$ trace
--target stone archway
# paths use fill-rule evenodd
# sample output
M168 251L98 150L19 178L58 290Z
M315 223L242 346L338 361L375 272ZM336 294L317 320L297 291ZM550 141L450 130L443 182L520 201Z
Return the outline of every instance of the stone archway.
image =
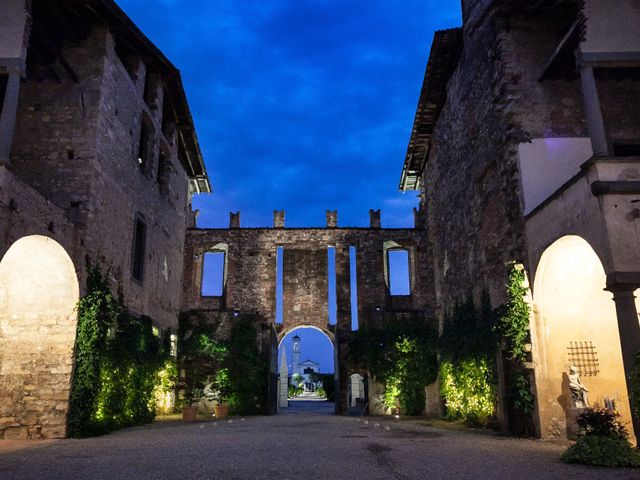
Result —
M74 265L64 248L54 240L44 236L34 235L19 239L8 250L0 263L0 438L60 438L65 436L73 362L73 351L76 332L77 316L75 308L79 298L79 287Z
M334 335L329 331L313 325L301 325L288 328L280 332L278 337L277 352L279 360L279 409L290 407L295 403L307 401L316 401L320 398L308 398L315 395L315 388L320 386L326 387L327 399L326 405L337 413L336 404L338 397L330 398L331 392L339 393L338 380L340 359L336 353L336 343ZM291 398L288 402L286 392L290 384L289 380L294 378L297 373L304 377L304 394L300 397ZM328 344L331 354L331 359L328 363L332 366L333 371L328 372L324 369L327 367L326 348ZM314 371L321 374L321 384L317 383L311 386L307 382L312 381ZM314 342L314 353L310 354L304 345L310 340ZM285 351L290 340L292 343L290 352ZM318 351L318 342L322 342L322 348ZM297 350L295 348L302 343L302 348ZM327 407L322 407L321 410L326 411Z
M589 389L589 400L591 404L613 401L631 430L631 417L615 307L611 293L604 290L606 286L606 275L600 259L587 241L580 237L572 235L560 238L545 250L536 269L533 292L536 315L531 329L536 367L536 384L540 430L542 437L561 437L575 433L572 419L577 413L569 388L568 370L571 363L580 369L582 383Z

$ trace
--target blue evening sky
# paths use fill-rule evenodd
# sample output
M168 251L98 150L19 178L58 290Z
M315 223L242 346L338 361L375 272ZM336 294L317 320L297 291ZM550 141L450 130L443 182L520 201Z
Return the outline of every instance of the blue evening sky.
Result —
M273 209L286 210L286 226L324 226L326 209L338 209L340 226L368 226L368 209L381 208L383 227L411 227L413 222L412 208L417 205L416 192L399 193L398 184L434 30L457 26L461 24L460 0L118 0L119 5L181 71L214 193L194 198L194 208L200 209L199 227L228 227L228 212L240 210L242 226L271 226Z

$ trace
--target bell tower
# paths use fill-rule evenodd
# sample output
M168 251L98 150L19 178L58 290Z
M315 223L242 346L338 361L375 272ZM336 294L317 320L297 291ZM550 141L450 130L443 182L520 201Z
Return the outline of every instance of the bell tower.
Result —
M300 348L301 338L297 335L292 338L292 374L301 373L299 365L300 361Z

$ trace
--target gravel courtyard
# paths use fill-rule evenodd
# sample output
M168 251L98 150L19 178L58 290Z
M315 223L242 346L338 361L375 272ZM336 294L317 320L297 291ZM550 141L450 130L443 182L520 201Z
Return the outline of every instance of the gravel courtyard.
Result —
M289 413L272 417L250 417L229 422L206 422L187 424L180 421L159 421L151 425L124 430L102 437L80 440L63 440L0 454L0 480L95 478L113 480L154 479L272 479L283 480L306 479L429 479L590 479L615 480L640 479L640 470L614 470L563 465L558 459L565 446L558 444L433 428L413 422L370 418L366 420L330 415L329 405L306 405L300 402L293 406Z

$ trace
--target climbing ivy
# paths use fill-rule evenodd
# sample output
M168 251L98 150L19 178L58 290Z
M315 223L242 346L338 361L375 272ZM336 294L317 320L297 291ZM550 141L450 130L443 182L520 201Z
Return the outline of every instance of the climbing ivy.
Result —
M228 372L229 390L229 410L231 414L240 415L267 414L267 384L269 372L268 362L258 349L258 331L259 317L245 314L235 318L232 326L228 343L228 352L224 365Z
M470 294L466 301L456 303L450 313L445 316L439 345L440 359L440 388L442 397L445 403L447 417L453 420L462 420L475 426L486 426L494 415L497 402L497 392L496 353L497 339L494 329L497 315L492 311L488 292L483 291L480 308L477 312L473 298Z
M366 327L354 332L349 344L350 362L368 369L369 373L384 385L383 403L386 408L399 408L405 415L419 415L425 410L425 387L435 381L437 374L437 360L436 353L437 333L422 316L417 315L399 320L391 316L384 322L382 327Z
M506 344L506 348L509 353L509 358L518 361L525 361L527 353L525 345L528 343L529 333L530 308L525 299L527 291L525 284L525 272L523 266L512 262L509 266L509 278L507 286L507 302L505 306L504 313L499 317L496 329L500 336Z
M209 320L199 312L187 312L180 317L178 340L179 364L184 376L180 384L186 403L197 402L202 395L205 386L210 385L220 403L228 403L230 415L246 415L267 413L267 385L269 370L267 361L258 349L258 327L260 320L259 316L243 314L233 317L229 333L222 331L220 322Z
M129 316L125 310L121 294L114 296L106 276L98 265L94 265L87 258L87 294L77 304L78 320L75 347L75 364L70 401L69 434L74 437L82 437L104 433L119 428L151 421L155 414L154 389L158 381L157 374L167 357L162 348L158 337L153 334L151 320L144 318L140 319Z
M508 263L507 301L499 318L496 327L496 331L502 340L510 366L510 373L507 386L507 399L516 416L521 417L518 422L522 433L531 434L534 429L530 426L526 426L532 422L527 417L533 412L535 404L535 398L532 392L530 374L524 366L527 359L527 346L529 339L530 307L526 300L527 291L525 271L523 266L514 262Z

